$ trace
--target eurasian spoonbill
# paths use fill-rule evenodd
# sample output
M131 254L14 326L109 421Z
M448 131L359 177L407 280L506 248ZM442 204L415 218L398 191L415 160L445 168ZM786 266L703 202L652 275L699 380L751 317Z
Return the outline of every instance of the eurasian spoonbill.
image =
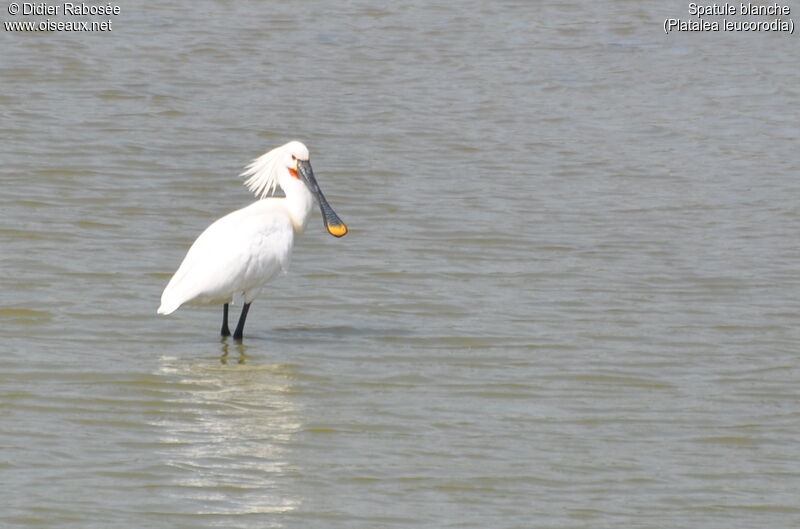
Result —
M287 271L295 238L303 232L310 216L315 199L319 205L327 231L336 238L347 234L347 228L328 203L318 185L309 161L309 151L302 142L292 141L266 153L252 161L241 175L248 178L244 184L260 199L248 206L230 213L212 223L193 243L178 269L162 293L158 314L170 314L185 304L194 305L223 304L222 336L231 336L227 321L229 304L235 296L242 295L243 306L237 326L233 334L234 339L241 341L245 322L250 305L266 283L279 273ZM285 197L271 196L278 186L283 190Z

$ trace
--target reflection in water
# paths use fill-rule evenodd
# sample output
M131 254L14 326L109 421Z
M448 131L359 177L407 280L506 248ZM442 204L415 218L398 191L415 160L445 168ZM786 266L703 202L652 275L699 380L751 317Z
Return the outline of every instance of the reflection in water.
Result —
M226 365L228 364L230 350L230 345L227 341L230 337L223 337L221 344L221 351L222 353L220 359L221 364ZM245 364L246 360L245 350L246 352L247 347L241 342L234 343L235 349L238 354L237 363L240 364Z
M239 356L237 364L227 365L230 344L224 343L222 347L222 365L189 362L167 357L163 358L158 374L173 379L169 393L168 412L154 423L162 433L160 440L163 456L173 478L167 494L184 514L228 515L291 512L299 506L300 501L287 492L288 488L280 482L291 468L289 454L295 434L301 426L301 412L291 398L291 375L283 365L245 365L244 345L236 343L234 347Z

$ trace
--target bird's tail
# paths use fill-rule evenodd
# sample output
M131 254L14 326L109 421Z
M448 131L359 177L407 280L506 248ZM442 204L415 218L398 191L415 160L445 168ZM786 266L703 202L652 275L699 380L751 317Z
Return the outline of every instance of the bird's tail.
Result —
M169 296L168 294L169 288L167 288L162 295L161 300L161 304L157 310L157 314L167 315L172 313L178 309L182 304L182 302L177 300L175 296Z
M166 315L173 313L179 306L175 304L162 303L157 310L157 314Z

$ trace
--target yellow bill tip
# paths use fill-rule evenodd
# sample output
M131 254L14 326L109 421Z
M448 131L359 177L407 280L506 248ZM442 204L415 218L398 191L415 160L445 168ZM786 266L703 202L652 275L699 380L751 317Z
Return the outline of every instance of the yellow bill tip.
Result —
M331 224L327 224L327 229L330 234L336 237L341 237L347 234L348 232L347 226L344 224L333 225Z

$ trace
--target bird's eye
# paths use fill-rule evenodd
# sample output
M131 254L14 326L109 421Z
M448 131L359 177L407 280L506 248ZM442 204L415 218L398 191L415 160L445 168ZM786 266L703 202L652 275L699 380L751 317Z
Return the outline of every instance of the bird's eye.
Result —
M293 153L291 156L293 160L296 160L297 159L295 155Z

